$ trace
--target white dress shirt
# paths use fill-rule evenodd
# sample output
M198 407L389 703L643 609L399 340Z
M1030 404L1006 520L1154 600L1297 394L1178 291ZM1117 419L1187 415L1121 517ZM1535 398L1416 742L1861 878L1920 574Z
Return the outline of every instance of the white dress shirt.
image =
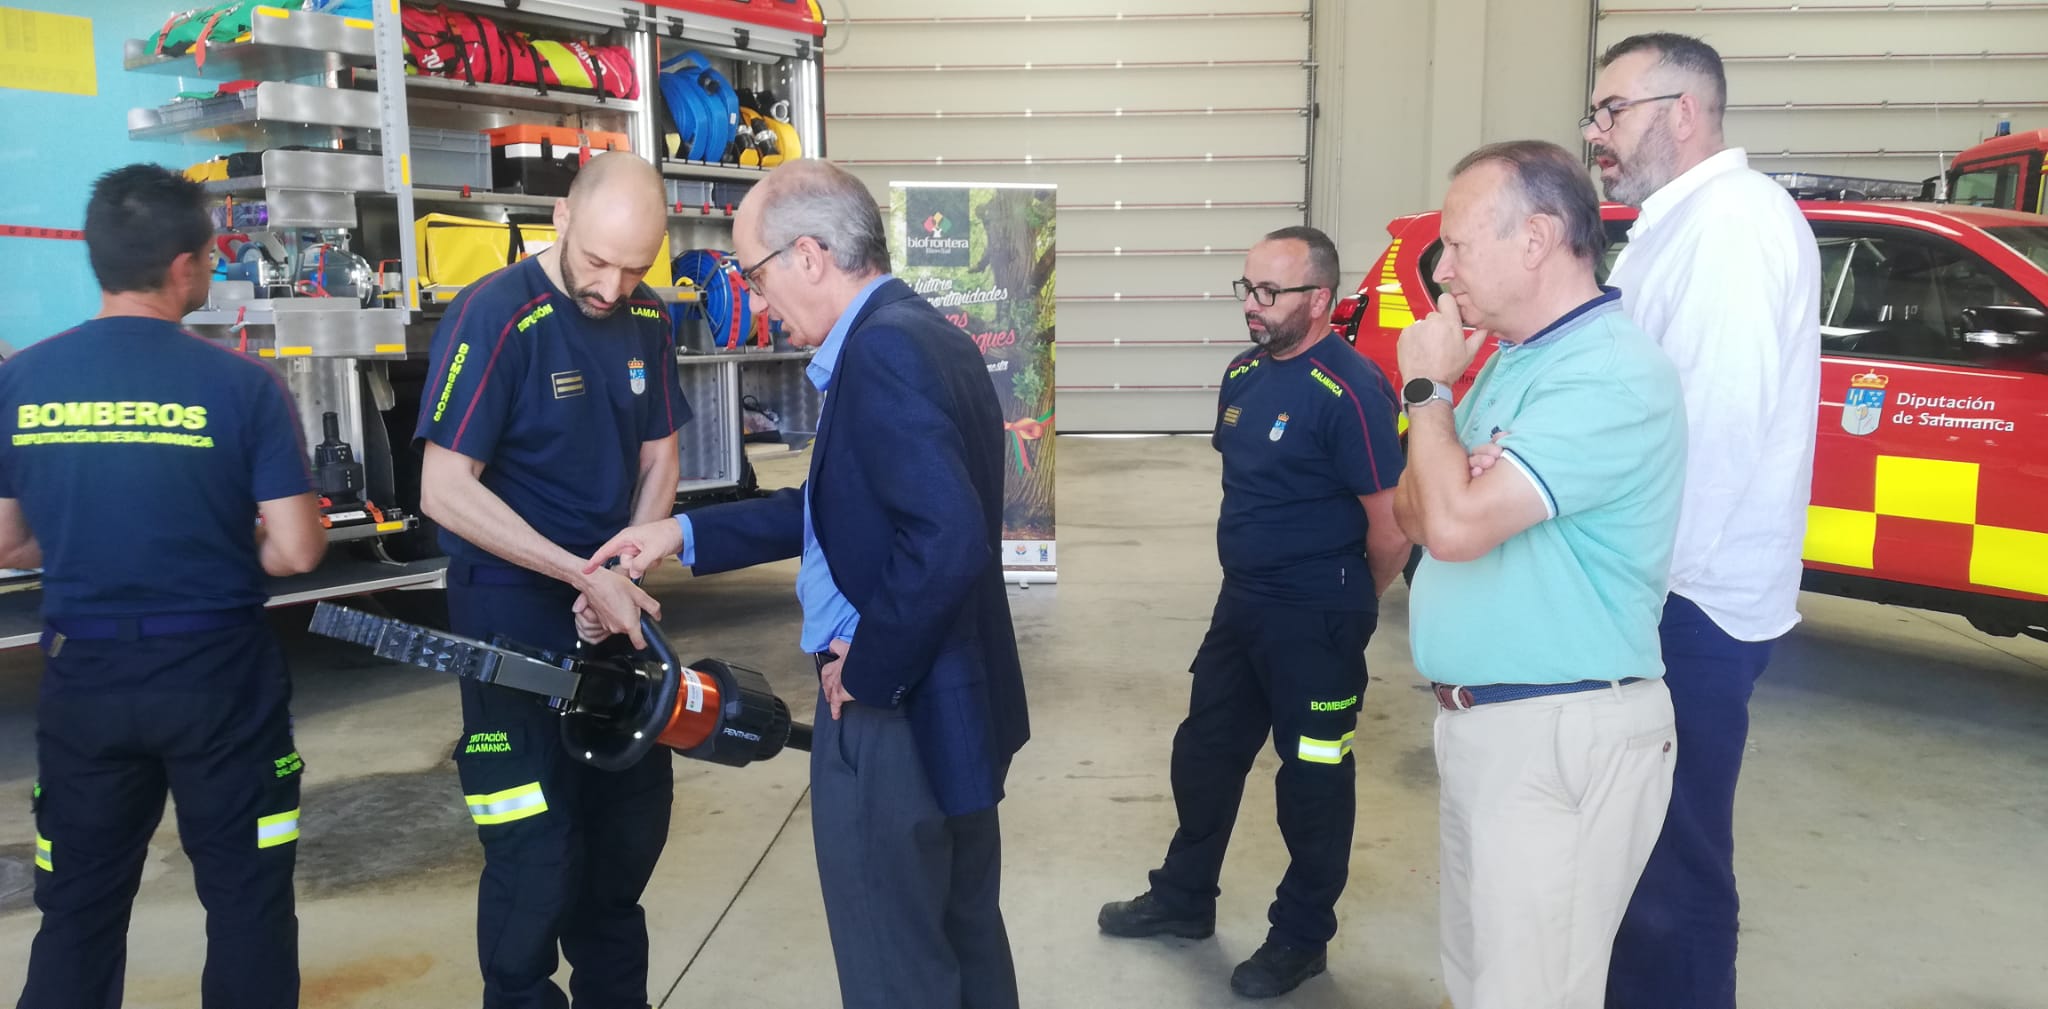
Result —
M1780 636L1796 624L1807 506L1810 498L1820 376L1818 248L1811 227L1784 188L1749 168L1745 150L1731 147L1690 169L1646 199L1608 282L1622 290L1625 309L1676 363L1684 388L1689 432L1686 486L1672 564L1671 590L1698 605L1724 632L1741 641L1762 641Z

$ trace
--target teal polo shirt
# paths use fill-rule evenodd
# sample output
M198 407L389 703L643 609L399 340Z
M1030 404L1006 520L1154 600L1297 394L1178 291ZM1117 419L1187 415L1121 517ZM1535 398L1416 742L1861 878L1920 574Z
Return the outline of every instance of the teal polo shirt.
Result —
M1417 670L1431 681L1456 685L1564 683L1590 679L1655 678L1664 674L1658 635L1683 488L1686 447L1683 395L1676 369L1654 342L1623 313L1617 290L1605 292L1519 345L1504 345L1487 363L1454 413L1460 442L1480 446L1502 431L1503 462L1521 472L1542 494L1550 516L1473 562L1447 563L1425 554L1411 587L1410 636Z

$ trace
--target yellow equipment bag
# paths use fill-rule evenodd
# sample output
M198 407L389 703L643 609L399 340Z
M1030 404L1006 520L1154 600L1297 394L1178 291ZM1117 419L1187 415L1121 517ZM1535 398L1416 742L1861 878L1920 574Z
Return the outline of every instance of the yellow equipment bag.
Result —
M422 294L438 301L451 301L462 288L495 271L544 250L558 239L555 227L546 223L521 223L517 225L434 213L417 218L415 229ZM665 236L654 264L642 282L653 288L673 286L668 240Z

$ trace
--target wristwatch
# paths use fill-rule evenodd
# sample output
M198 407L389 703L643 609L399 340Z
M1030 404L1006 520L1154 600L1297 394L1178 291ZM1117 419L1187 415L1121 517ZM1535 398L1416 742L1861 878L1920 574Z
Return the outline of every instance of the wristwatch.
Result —
M1452 388L1444 383L1426 378L1414 378L1405 383L1403 389L1404 408L1411 410L1424 405L1439 398L1447 404L1453 403Z

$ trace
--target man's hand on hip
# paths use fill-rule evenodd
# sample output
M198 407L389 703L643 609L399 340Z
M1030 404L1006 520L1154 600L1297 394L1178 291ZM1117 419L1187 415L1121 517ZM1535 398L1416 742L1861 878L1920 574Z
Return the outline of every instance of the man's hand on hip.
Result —
M833 719L838 721L842 705L856 700L845 689L842 681L843 667L851 647L851 642L844 639L835 639L830 650L837 656L820 669L821 685Z
M583 570L586 575L596 572L615 557L620 561L619 566L630 579L640 579L664 558L682 550L682 532L677 520L671 517L628 527L611 538L592 555Z

